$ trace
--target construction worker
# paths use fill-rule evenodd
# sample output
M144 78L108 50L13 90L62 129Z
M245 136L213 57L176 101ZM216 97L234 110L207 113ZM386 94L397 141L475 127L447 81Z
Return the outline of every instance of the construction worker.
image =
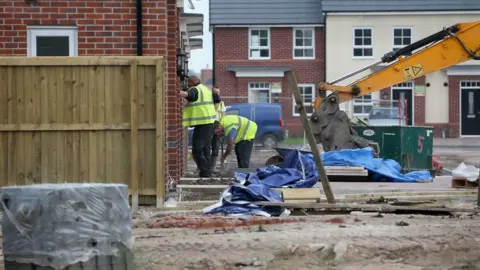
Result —
M214 123L214 129L216 129L219 123L220 117L221 119L224 115L226 110L224 104L224 102L219 98L220 94L220 90L217 86L213 86L212 90L214 93L214 101L216 109L216 119ZM211 170L214 174L216 172L215 169L217 160L219 155L220 145L220 138L215 131L211 141L212 148L211 165Z
M257 124L254 122L244 117L236 115L225 115L220 120L215 132L220 136L226 136L227 147L225 152L221 158L221 163L223 164L228 155L232 152L233 144L235 144L235 154L237 158L237 162L238 168L249 168L249 164L254 144L254 142L257 130Z
M212 177L210 168L211 148L211 142L214 131L214 122L216 118L216 113L214 104L212 91L201 83L199 78L196 76L190 76L188 79L188 91L180 91L180 96L184 98L189 102L184 106L183 119L183 127L194 127L192 142L192 154L197 165L200 170L199 175L201 177Z

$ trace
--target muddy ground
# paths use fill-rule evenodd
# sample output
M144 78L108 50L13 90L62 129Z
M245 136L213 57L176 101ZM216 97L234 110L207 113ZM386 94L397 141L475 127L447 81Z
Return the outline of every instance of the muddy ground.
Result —
M158 218L158 223L137 219L138 228L134 229L136 269L183 269L286 269L363 269L367 270L380 269L480 269L480 216L439 217L402 215L384 215L379 217L373 213L359 213L347 215L323 216L311 216L303 217L294 222L274 225L252 225L247 227L189 228L146 228L163 226L174 227L173 223ZM183 226L193 226L188 224L182 223Z

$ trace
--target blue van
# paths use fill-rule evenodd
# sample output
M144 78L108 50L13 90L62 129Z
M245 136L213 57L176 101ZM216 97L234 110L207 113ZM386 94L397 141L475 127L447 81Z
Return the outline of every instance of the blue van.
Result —
M258 126L255 142L266 148L271 148L276 147L279 143L285 139L285 128L283 122L282 108L280 104L260 103L251 104L249 103L242 103L238 104L234 104L226 107L226 115L239 115L255 122ZM191 140L193 133L193 129L190 129L189 134L189 142L191 145Z

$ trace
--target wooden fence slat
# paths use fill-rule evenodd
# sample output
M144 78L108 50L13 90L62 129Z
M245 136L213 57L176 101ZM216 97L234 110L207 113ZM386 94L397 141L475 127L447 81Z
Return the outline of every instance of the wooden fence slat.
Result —
M131 188L133 193L132 198L132 211L136 212L138 209L138 166L138 149L137 126L137 97L138 93L137 84L137 60L132 60L130 68L130 90L131 98L130 102L131 114L131 131L130 135L131 141Z
M165 182L166 184L165 175L165 134L164 130L165 126L165 106L164 97L165 93L163 90L165 86L164 79L164 63L160 60L156 60L156 75L155 79L156 83L156 147L156 207L158 208L162 207L164 203L165 191Z

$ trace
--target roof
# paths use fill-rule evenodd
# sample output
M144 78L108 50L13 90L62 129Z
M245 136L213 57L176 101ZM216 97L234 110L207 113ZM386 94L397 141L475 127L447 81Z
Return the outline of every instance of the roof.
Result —
M323 12L387 12L410 11L471 11L480 10L480 1L474 0L323 0Z
M322 0L244 0L240 1L226 0L210 0L209 8L210 16L210 25L251 25L280 24L324 24L324 17L322 13Z

